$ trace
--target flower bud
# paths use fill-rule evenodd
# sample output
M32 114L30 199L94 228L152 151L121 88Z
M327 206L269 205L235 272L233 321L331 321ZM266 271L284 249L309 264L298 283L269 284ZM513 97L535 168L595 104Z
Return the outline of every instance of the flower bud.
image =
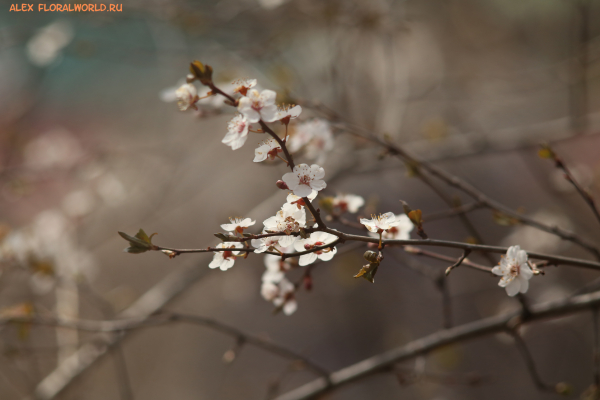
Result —
M364 253L363 257L368 261L372 263L379 262L378 258L378 254L376 252L369 250L368 250Z
M198 62L197 60L190 64L190 71L194 77L198 79L204 85L208 86L212 85L212 75L213 71L211 66L202 64L199 60Z
M284 190L289 190L289 188L287 184L282 180L278 180L276 183L276 185L279 189Z

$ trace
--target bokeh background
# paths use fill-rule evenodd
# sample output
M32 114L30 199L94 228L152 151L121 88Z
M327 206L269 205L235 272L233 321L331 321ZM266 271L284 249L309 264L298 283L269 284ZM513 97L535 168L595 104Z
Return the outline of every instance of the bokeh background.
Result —
M158 233L153 242L179 248L205 247L219 242L213 236L230 215L256 218L258 227L283 204L286 195L272 184L286 171L282 163L252 163L253 149L264 137L254 134L242 149L234 151L220 143L233 112L217 103L204 104L199 112L180 112L172 101L173 88L187 75L189 62L196 58L213 66L216 80L226 86L237 77L257 78L261 87L276 90L281 100L324 104L349 121L380 135L386 134L412 153L468 180L488 195L539 220L569 229L598 244L600 228L585 204L547 160L537 157L537 143L550 140L580 180L597 198L600 175L600 3L592 0L452 0L390 1L270 0L166 1L125 2L121 13L12 13L3 1L0 16L0 211L3 238L0 283L0 307L2 315L40 314L89 319L109 319L146 312L145 306L210 317L294 349L333 371L442 328L442 297L432 280L418 271L442 272L448 264L415 257L391 248L374 284L351 278L361 267L364 248L348 251L314 269L314 291L298 293L299 310L291 316L272 313L273 306L259 296L263 257L251 256L228 271L209 270L210 255L183 255L172 260L159 253L127 254L117 231ZM230 364L222 359L236 340L202 327L173 324L130 333L55 397L59 399L263 399L311 380L314 375L253 347L245 345ZM386 372L331 393L330 399L525 399L558 397L537 390L509 336L499 335L448 347L400 367L427 371L418 382ZM400 198L430 214L448 207L396 159L381 157L381 149L336 131L335 147L323 157L329 196L341 192L363 195L370 210L401 212ZM72 360L77 348L95 336L63 329L7 325L0 329L0 399L26 399L61 362ZM576 398L592 383L592 318L590 312L528 327L523 334L545 381L571 383ZM448 279L454 323L463 323L520 307L487 274L458 268ZM529 227L500 225L487 210L477 210L471 216L487 244L521 245L524 249L590 258L584 250ZM533 281L527 296L531 303L563 298L598 276L593 272L555 267ZM457 218L425 223L430 237L464 241L469 235ZM98 337L87 349L105 349ZM305 106L304 119L317 115Z

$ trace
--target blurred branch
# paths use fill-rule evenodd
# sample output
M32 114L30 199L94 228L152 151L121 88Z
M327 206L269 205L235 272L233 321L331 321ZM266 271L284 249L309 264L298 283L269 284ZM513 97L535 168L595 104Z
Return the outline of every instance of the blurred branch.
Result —
M425 174L418 168L416 168L416 173L417 177L432 189L451 209L459 219L467 231L475 240L478 244L485 244L482 236L481 235L464 212L455 212L459 206L454 199L440 188ZM491 265L497 264L489 253L485 252L483 254Z
M465 214L470 212L484 207L484 205L477 202L472 203L458 206L451 209L434 213L428 214L423 217L423 222L426 223L432 221L446 218L454 216L461 214Z
M0 327L9 324L24 323L41 326L61 327L80 331L99 332L114 332L121 333L127 331L179 322L203 326L235 338L246 344L250 344L276 355L292 360L299 361L315 374L327 377L329 373L323 368L301 355L270 341L249 334L211 318L184 314L165 312L147 317L97 321L93 320L84 320L53 317L10 317L0 318Z
M595 216L599 223L600 221L600 213L596 205L593 197L590 192L583 188L579 182L575 178L571 172L562 159L556 153L556 152L547 145L543 145L543 149L539 151L543 154L554 161L556 168L560 169L565 175L565 179L574 186L576 190L591 209Z
M552 392L556 393L556 387L552 385L547 384L542 380L538 371L537 370L533 357L527 347L526 344L522 338L519 333L513 330L509 331L512 337L514 338L516 346L526 365L528 371L536 386L539 390L544 391Z
M593 293L532 306L527 319L522 320L520 311L486 318L437 332L402 346L371 357L332 373L329 377L329 384L325 378L320 378L280 396L275 400L296 400L313 399L351 383L361 380L381 372L388 371L394 364L432 351L451 344L512 329L518 323L526 323L549 318L554 318L568 315L600 305L600 292Z

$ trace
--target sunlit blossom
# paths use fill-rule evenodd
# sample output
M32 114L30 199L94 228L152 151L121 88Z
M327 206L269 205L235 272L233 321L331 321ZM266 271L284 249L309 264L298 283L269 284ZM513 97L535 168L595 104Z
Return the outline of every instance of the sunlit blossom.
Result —
M249 124L246 118L241 114L237 114L233 119L229 121L228 126L228 132L221 142L231 147L233 151L234 150L241 148L246 141L248 137Z
M254 79L239 79L231 83L234 87L234 93L238 93L243 96L246 96L248 90L256 86L258 80Z
M243 233L244 229L249 227L255 224L255 222L249 218L241 219L243 218L229 218L231 224L222 224L220 227L226 231L232 232Z
M339 194L334 198L332 200L332 205L337 208L342 213L348 212L352 213L356 213L360 207L364 206L364 200L361 196L350 194Z
M247 92L247 96L240 99L238 105L238 111L245 116L250 123L256 123L261 119L265 122L271 122L276 119L277 107L275 104L276 94L273 90L264 90L260 92L254 89Z
M213 259L209 265L211 269L219 268L223 271L225 271L233 266L235 261L236 256L241 252L232 249L238 248L242 248L243 244L239 242L226 242L224 243L219 243L215 248L222 248L231 249L233 250L218 251L214 252Z
M255 155L254 162L261 162L267 159L272 160L276 158L278 154L282 152L281 146L279 144L274 138L270 138L261 143L255 150Z
M195 86L191 84L186 83L181 86L176 90L175 94L177 101L178 106L181 111L185 111L192 107L195 108L195 104L198 100L197 90Z
M311 194L314 190L319 191L325 188L327 184L321 179L325 176L325 172L323 168L316 164L309 166L306 164L299 164L294 167L293 172L286 173L282 178L282 179L293 192L296 196L305 197Z
M295 249L299 252L309 250L332 243L338 238L334 235L324 232L312 232L309 238L297 240L294 244ZM328 248L320 250L300 256L299 261L299 266L305 266L313 263L318 259L325 261L330 261L337 252L337 248Z

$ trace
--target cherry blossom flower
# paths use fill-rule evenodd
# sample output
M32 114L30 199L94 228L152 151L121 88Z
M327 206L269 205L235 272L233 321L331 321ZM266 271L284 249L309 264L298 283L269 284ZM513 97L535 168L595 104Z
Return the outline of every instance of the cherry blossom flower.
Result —
M275 119L281 121L281 123L286 125L289 124L290 120L297 118L300 114L302 110L301 106L297 105L294 106L290 105L284 105L280 106L276 114Z
M303 208L299 209L293 204L287 203L282 206L281 210L276 213L276 215L266 219L263 223L266 230L274 232L285 232L288 234L293 232L297 232L306 225L306 215ZM289 244L282 244L282 246L289 246Z
M291 193L287 196L286 201L287 203L296 205L299 210L302 206L306 205L303 198L295 195ZM311 202L315 199L318 193L315 189L307 197Z
M495 275L502 276L498 284L500 287L504 287L508 295L512 297L519 293L526 293L529 286L529 280L533 276L533 272L527 261L528 257L526 252L520 249L520 246L516 245L508 248L505 258L504 256L497 267L496 265L492 270Z
M252 246L255 248L254 253L261 253L267 251L274 251L283 252L283 248L290 246L296 240L296 236L286 235L279 235L277 236L271 236L263 238L256 239L252 239L251 242ZM261 232L264 234L269 233L266 231Z
M265 122L271 122L275 121L277 110L277 106L275 105L276 93L271 90L264 90L260 92L254 89L247 92L247 97L243 97L239 100L238 111L245 116L250 123L256 123L261 119Z
M294 127L294 131L287 145L290 152L294 153L303 148L305 157L310 160L316 160L320 164L324 161L327 153L333 149L334 145L334 139L330 125L326 120L320 119L314 119L299 124Z
M295 242L294 246L297 251L303 251L310 250L316 247L323 246L334 242L337 238L336 236L325 232L313 232L308 239L300 239ZM333 250L328 248L300 256L299 261L299 266L305 266L310 264L319 259L323 261L330 261L337 252L337 250L334 246Z
M299 164L294 167L293 172L286 173L282 178L289 188L296 195L300 197L306 197L311 194L313 190L319 191L325 188L327 184L321 179L325 176L325 172L323 168L316 164L309 166L306 164Z
M214 253L213 259L209 265L211 269L219 268L223 271L225 271L233 266L235 261L235 256L240 252L233 250L228 250L224 251L218 251ZM231 249L238 248L242 248L243 244L239 242L226 242L224 243L219 243L215 248L226 248Z
M234 85L234 93L238 93L243 96L246 96L248 90L256 86L258 80L254 79L239 79L231 83Z
M255 155L254 162L261 162L267 159L274 160L277 156L277 155L283 151L278 142L274 138L270 138L259 145L255 150Z
M272 301L276 307L281 307L285 315L292 315L297 309L297 303L294 296L295 288L291 282L284 277L278 282L264 281L261 288L261 295L268 301Z
M241 148L247 139L248 137L248 132L249 124L245 117L241 114L237 114L228 124L228 132L221 142L231 147L233 151L234 150Z
M381 233L389 230L394 227L399 226L400 222L395 215L391 212L386 213L378 216L373 215L371 220L364 218L360 218L360 223L364 225L370 232Z
M385 239L402 240L406 240L410 239L410 232L414 229L414 225L406 214L399 215L395 215L396 221L399 221L398 225L393 226L382 233L382 237ZM379 237L378 233L373 232L369 232L370 236L375 237Z
M249 218L241 219L243 218L229 218L231 224L221 224L221 228L229 232L236 232L242 234L245 228L247 228L255 224L255 222Z
M198 101L197 90L195 86L191 84L184 84L178 88L175 93L177 101L178 106L181 111L187 111L190 107L195 108L196 101Z
M268 282L277 283L281 281L285 276L285 272L291 269L291 265L287 260L282 260L280 256L275 255L271 254L266 254L264 261L266 269L262 276L262 282Z
M338 194L332 201L333 207L337 207L341 213L349 212L352 213L356 213L360 207L364 206L364 200L361 196L350 194Z

